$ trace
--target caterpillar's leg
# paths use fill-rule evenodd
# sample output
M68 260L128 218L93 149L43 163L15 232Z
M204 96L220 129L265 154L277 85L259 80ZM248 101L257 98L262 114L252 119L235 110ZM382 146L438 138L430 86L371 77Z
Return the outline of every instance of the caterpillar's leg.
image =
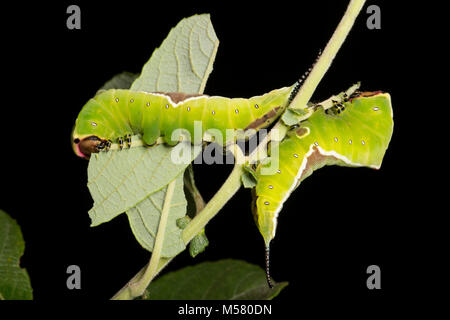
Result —
M119 149L121 150L123 149L123 145L124 141L123 137L121 137L117 138L117 140L119 145Z
M96 148L100 151L104 149L105 149L106 143L107 141L106 140L102 140L99 144L97 144Z
M132 143L132 136L129 134L128 133L125 137L126 143L128 148L130 148Z
M181 141L177 140L173 140L168 137L162 137L164 138L164 142L168 145L170 146L174 146L178 144Z
M156 140L153 144L147 144L144 142L146 147L150 147L148 148L156 146L158 144Z
M160 135L160 133L159 128L151 127L149 128L144 129L143 136L142 138L144 143L148 146L153 146L157 141Z
M105 143L105 151L108 152L112 144L112 141L111 140L107 140Z

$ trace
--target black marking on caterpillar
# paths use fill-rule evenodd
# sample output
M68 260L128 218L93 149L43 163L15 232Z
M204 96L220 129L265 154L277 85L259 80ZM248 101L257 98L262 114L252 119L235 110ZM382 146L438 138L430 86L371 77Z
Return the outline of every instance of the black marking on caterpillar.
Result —
M290 104L297 94L301 87L303 82L309 74L319 59L322 53L321 49L320 48L317 56L313 64L312 65L302 76L294 85L294 87L288 99L288 105Z

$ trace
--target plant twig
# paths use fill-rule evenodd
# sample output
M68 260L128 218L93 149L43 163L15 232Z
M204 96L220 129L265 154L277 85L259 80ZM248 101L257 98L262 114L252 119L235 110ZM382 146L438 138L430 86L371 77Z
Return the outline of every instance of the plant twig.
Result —
M232 151L240 161L236 161L233 170L225 182L219 190L200 213L189 223L183 231L182 236L183 241L188 244L196 234L201 231L204 227L220 210L228 201L241 187L241 176L243 173L242 158L244 157L241 150L237 146ZM137 296L133 294L133 286L144 278L148 285L153 279L173 258L160 258L155 271L146 271L150 269L151 262L143 268L118 292L113 296L112 300L130 300L137 297Z
M366 0L351 0L344 15L326 46L323 52L320 56L298 92L288 107L291 109L302 109L306 108L307 104L321 80L332 63L335 56L345 40ZM287 127L283 124L283 120L280 118L273 128L258 146L247 158L248 163L253 163L262 160L260 155L263 154L267 145L274 137L274 130L278 130L276 140L281 141L287 133Z
M304 109L311 98L316 88L328 69L341 46L345 40L354 23L354 22L365 2L365 0L351 0L344 15L324 50L300 89L298 93L292 101L289 108L296 109Z
M203 229L206 225L241 187L241 176L243 173L243 159L244 157L240 148L236 145L232 145L230 148L231 152L235 155L235 165L232 172L219 190L207 204L200 214L196 215L183 231L182 238L186 244L199 232Z
M165 234L168 217L170 211L171 203L177 179L175 179L168 185L158 227L153 250L150 261L141 276L131 281L124 291L118 294L113 297L114 300L133 298L141 296L155 275L159 266L161 253Z

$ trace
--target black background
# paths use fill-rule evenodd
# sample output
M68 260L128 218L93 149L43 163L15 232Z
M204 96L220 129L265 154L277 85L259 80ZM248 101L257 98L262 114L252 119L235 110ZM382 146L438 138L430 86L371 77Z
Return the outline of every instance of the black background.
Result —
M87 1L62 1L57 4L18 5L3 11L2 27L8 87L2 94L0 129L3 145L1 158L2 178L0 207L14 217L21 226L27 247L21 263L29 272L36 300L104 300L110 298L149 260L149 254L134 240L125 215L92 229L87 212L93 204L87 188L87 162L73 155L70 142L71 129L81 107L105 81L121 71L139 72L154 50L181 19L197 13L209 13L220 43L213 70L204 93L233 97L248 97L293 83L308 69L333 32L345 10L347 1L300 1L296 4L271 2L248 5L241 1L210 4L159 2L152 1L93 4ZM381 30L369 30L366 26L367 13L363 9L350 34L312 98L317 101L339 92L359 80L363 90L383 90L391 94L394 111L394 134L380 171L361 168L325 167L303 182L285 205L280 217L276 237L272 243L272 275L275 280L291 282L273 303L282 304L284 311L294 312L313 302L329 303L337 301L349 306L367 305L375 309L386 302L394 302L408 293L420 295L419 286L433 281L423 268L424 261L433 266L432 251L425 243L431 236L433 205L420 191L429 188L419 181L427 173L420 154L411 151L423 137L417 133L416 116L422 108L411 96L420 92L419 72L426 68L416 38L424 22L415 20L411 14L421 9L413 7L394 7L392 1L368 1L365 6L376 3L381 9ZM165 272L200 262L228 258L241 259L264 266L263 241L253 221L250 209L250 192L243 188L206 227L211 246L194 260L184 251L166 268ZM195 165L197 185L205 198L210 199L231 171L232 165ZM66 267L72 264L80 265L82 272L82 290L66 289ZM381 267L381 290L369 291L366 286L366 268L373 263ZM81 30L68 30L66 9L72 3L81 7Z

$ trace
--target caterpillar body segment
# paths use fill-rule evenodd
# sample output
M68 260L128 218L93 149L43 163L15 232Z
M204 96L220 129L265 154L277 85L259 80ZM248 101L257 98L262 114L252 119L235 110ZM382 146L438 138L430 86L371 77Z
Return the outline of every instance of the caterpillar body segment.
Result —
M172 133L178 129L183 129L188 132L191 138L201 140L204 133L210 131L219 132L223 138L214 141L221 145L226 145L236 139L236 135L229 133L227 129L244 131L250 129L258 130L268 126L281 115L287 106L289 96L294 86L274 90L261 96L252 97L248 99L201 95L189 95L181 93L154 93L138 92L121 89L112 89L100 92L86 103L78 115L73 133L74 150L77 155L88 158L92 152L102 151L107 143L122 141L125 137L138 134L142 136L143 142L148 145L153 145L160 136L169 145L175 145L179 140L172 140ZM202 134L199 139L195 132L194 127L197 121L201 121ZM190 140L194 143L202 142Z
M366 93L362 92L355 95L350 99L338 105L339 112L327 112L323 108L319 108L306 120L300 123L300 126L290 130L285 138L279 145L279 167L277 172L271 175L261 175L261 169L268 164L261 165L256 169L257 181L254 193L253 211L256 223L263 237L267 248L275 235L278 215L282 208L285 201L301 182L316 170L326 165L338 165L342 166L379 168L393 132L393 121L391 103L389 94L380 92Z

